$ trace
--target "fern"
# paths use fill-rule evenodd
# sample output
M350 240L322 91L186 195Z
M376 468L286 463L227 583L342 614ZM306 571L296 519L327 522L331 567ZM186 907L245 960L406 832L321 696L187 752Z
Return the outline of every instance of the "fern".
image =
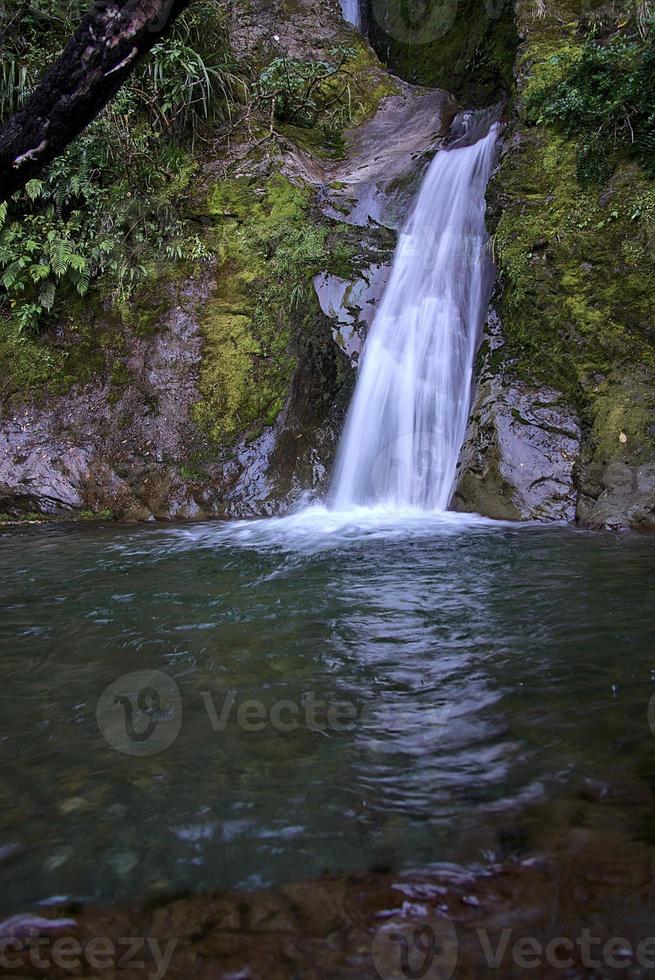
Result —
M567 136L578 139L577 175L581 183L606 181L619 155L635 157L651 175L655 177L655 26L652 22L643 33L632 38L618 37L604 44L595 40L587 41L579 55L563 66L559 65L552 82L532 91L526 100L526 113L530 121L558 126Z
M58 237L53 231L49 237L49 248L50 264L55 275L59 277L65 274L70 265L73 254L73 246L70 240Z
M180 220L178 203L190 182L196 167L187 150L200 137L211 137L230 120L234 101L246 104L250 90L227 46L225 0L206 0L201 6L187 9L177 21L169 37L158 45L99 116L50 166L44 178L29 181L22 192L0 207L0 322L21 331L38 326L49 316L54 316L73 291L83 296L99 282L106 293L125 299L152 271L153 262L186 260L201 261L210 253L189 222ZM50 0L8 0L0 6L0 123L26 100L41 66L59 52L86 7L80 0L64 0L63 8Z
M24 259L20 258L11 262L4 271L2 277L2 285L8 290L12 289L14 286L19 285L19 288L24 288L20 286L20 275L24 267L25 263Z
M49 276L51 271L50 266L42 263L31 265L29 270L33 283L38 283Z
M26 192L29 198L33 201L40 197L43 192L43 182L37 179L33 179L28 181L25 187Z
M48 311L52 309L54 303L56 288L55 284L52 280L48 280L43 287L39 294L38 300L41 307Z

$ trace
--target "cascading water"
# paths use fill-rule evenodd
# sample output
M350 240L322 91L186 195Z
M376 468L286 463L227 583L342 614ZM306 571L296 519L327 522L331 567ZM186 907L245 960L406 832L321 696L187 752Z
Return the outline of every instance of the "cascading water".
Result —
M341 0L341 8L344 19L360 30L362 29L362 18L359 0Z
M458 457L464 437L470 405L473 361L489 299L493 264L486 248L485 190L494 160L498 125L473 114L464 125L466 132L450 148L440 151L431 163L410 217L401 232L388 285L365 345L359 376L342 439L332 491L332 506L340 511L354 505L384 505L444 511L450 502ZM482 127L485 135L473 142Z

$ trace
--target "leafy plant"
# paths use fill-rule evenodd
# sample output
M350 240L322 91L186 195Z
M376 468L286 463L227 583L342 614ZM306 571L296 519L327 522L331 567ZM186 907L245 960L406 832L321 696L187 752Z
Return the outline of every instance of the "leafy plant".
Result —
M317 60L309 61L290 58L283 54L276 58L260 73L255 86L255 98L261 107L270 106L271 115L280 122L287 122L297 126L308 128L315 126L322 117L336 113L343 114L344 106L350 103L349 77L344 65L352 55L352 51L345 47L338 47L329 52L332 61Z
M98 285L105 295L124 301L137 284L149 276L154 262L164 259L197 261L209 256L205 246L181 215L180 199L197 165L188 153L198 139L206 139L229 120L232 102L246 90L225 41L225 15L222 0L208 0L201 10L188 11L178 21L171 36L160 43L96 121L51 165L42 180L33 181L0 210L0 316L19 332L36 326L59 309L59 301L72 294L84 295ZM36 0L27 7L19 0L11 0L0 8L0 122L21 106L46 62L57 55L86 8L80 0Z
M526 100L526 111L530 121L555 125L567 135L578 139L577 177L581 183L602 182L611 174L618 155L623 154L637 159L651 176L655 176L655 23L651 20L642 36L612 38L607 44L592 39L586 43L578 56L572 56L566 65L559 66L553 81L528 93ZM551 63L559 60L560 56L553 56Z

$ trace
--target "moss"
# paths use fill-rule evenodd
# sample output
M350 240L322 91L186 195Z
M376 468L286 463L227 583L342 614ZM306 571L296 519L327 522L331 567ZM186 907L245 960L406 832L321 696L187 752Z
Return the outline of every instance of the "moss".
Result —
M0 325L0 390L3 400L19 399L27 393L43 390L49 383L52 377L63 370L65 358L62 352L43 345L38 338L27 335L21 335L8 323Z
M74 516L75 520L89 521L108 520L114 520L115 518L114 512L109 508L102 508L101 510L95 511L88 509L77 512Z
M0 514L0 524L32 524L57 523L75 521L82 521L115 520L115 516L111 508L104 508L98 511L87 509L66 514L47 514L39 512L28 512L12 515L4 513Z
M501 285L499 305L506 340L504 368L526 380L558 387L581 414L595 467L619 459L634 465L652 456L655 446L651 432L655 370L655 185L636 163L621 159L608 181L583 186L577 181L577 140L565 138L552 127L539 124L526 112L536 93L555 82L578 55L585 38L585 21L562 4L539 19L525 0L517 5L525 42L519 61L518 117L511 152L506 154L490 189L490 218ZM626 10L616 9L613 31L620 31Z
M353 48L353 56L346 63L344 67L354 83L349 91L349 95L352 112L352 122L355 126L374 115L383 99L398 93L399 87L387 70L382 68L370 45L359 38Z
M312 284L313 276L328 264L326 228L312 211L313 193L278 174L261 183L245 177L222 181L211 190L207 207L215 223L214 244L219 260L216 289L201 314L200 322L205 341L199 388L202 397L193 410L197 422L217 443L226 444L242 433L252 437L264 426L273 423L284 405L295 364L291 346L306 317L315 313L316 300Z
M605 383L600 387L592 408L593 425L591 431L591 440L598 465L603 466L616 459L634 466L652 459L653 437L651 431L655 414L655 374L645 367L641 366L620 377L612 376L612 383Z
M556 134L541 129L525 140L521 148L505 160L496 184L502 191L502 213L495 234L495 251L505 283L501 304L508 349L518 373L531 379L551 383L563 390L583 408L600 377L628 363L655 363L652 326L655 315L655 293L646 287L653 274L653 255L643 241L644 229L634 217L637 201L646 193L648 182L635 166L620 168L605 188L582 189L576 179L576 147Z

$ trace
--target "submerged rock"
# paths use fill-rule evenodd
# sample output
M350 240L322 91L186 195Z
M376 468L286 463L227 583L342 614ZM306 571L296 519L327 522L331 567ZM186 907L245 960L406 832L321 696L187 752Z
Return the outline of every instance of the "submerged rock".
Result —
M429 976L475 980L483 975L520 980L528 974L544 978L597 976L600 963L603 976L651 976L655 887L652 877L652 849L615 833L578 828L566 834L557 831L548 853L488 865L482 872L451 866L396 874L368 872L329 876L259 891L225 890L157 898L146 904L113 907L75 906L73 922L65 905L51 909L54 920L25 916L27 931L18 923L0 935L40 939L40 958L35 963L30 943L10 947L13 976L76 977L96 975L94 967L108 978L143 975L165 977L169 980L286 980L293 975L311 980L390 980L410 976L400 962L403 945L412 953L411 967L417 976L431 953ZM57 961L49 936L66 936L77 955ZM96 962L99 936L103 937L103 963Z

